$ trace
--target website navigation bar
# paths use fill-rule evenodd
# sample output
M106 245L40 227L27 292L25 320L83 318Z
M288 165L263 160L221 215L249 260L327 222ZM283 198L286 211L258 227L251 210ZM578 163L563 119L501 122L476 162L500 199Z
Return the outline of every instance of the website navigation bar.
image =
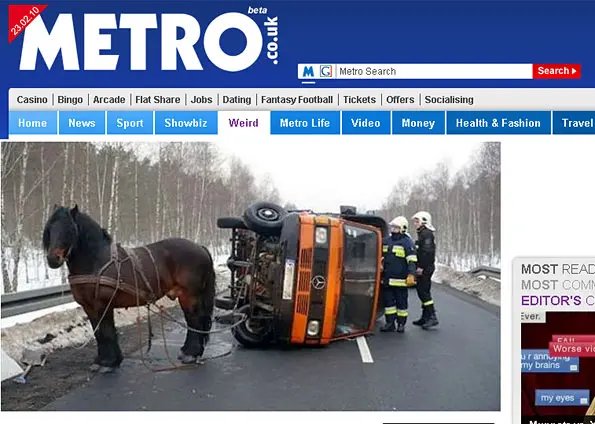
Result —
M9 111L9 135L16 135L214 135L225 134L230 130L252 131L260 134L283 135L447 135L495 134L506 135L559 134L590 135L595 134L595 111L324 111L278 111L256 112L196 111L182 110L178 111L109 110L105 111Z
M368 110L372 111L383 110L439 110L595 110L595 88L591 89L491 89L330 89L311 87L312 88L246 89L74 89L52 88L48 89L16 88L9 90L9 110L27 110L31 111L58 110L78 111L83 110L143 110L147 111L162 110L251 111L304 110Z

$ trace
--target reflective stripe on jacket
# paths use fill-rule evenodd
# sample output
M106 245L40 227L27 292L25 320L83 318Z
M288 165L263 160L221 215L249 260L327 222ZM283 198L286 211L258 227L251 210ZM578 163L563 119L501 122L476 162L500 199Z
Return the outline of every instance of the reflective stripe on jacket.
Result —
M409 274L413 275L415 274L417 258L413 241L407 234L392 234L383 240L383 281L390 286L406 287L406 279Z

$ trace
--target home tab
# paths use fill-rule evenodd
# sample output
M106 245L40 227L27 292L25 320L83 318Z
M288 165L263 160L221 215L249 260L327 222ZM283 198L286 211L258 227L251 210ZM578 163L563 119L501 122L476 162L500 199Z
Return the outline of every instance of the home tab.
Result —
M53 135L57 134L57 112L43 111L11 111L9 114L9 130L10 134L21 135Z

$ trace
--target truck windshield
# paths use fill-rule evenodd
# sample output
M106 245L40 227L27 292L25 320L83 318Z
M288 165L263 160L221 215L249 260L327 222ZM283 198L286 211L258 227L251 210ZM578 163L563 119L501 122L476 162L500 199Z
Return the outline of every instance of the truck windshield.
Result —
M344 225L343 277L335 336L362 332L369 328L372 317L374 302L374 292L377 272L378 242L377 233L356 226Z

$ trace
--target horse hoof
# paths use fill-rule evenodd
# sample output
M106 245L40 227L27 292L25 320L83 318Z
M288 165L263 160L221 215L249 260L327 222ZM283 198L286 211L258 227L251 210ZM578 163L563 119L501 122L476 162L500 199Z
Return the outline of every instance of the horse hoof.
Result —
M116 369L115 367L101 366L100 367L97 371L101 374L106 374L113 373Z
M98 364L95 364L95 363L91 365L89 369L91 372L95 372L100 371L98 370L102 367Z
M193 356L184 354L181 354L179 358L182 363L185 364L193 364L197 363L199 359L197 356Z

